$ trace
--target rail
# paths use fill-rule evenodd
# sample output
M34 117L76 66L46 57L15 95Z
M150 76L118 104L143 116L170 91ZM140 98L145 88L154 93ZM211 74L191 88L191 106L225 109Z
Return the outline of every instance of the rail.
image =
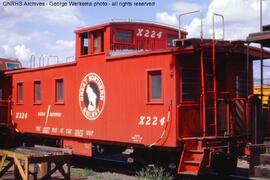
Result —
M222 19L222 39L224 42L224 32L225 34L224 25L224 16L220 14L213 12L212 17L212 21L213 35L213 40L215 40L215 16L221 17Z
M179 15L179 40L182 40L182 45L183 43L183 41L181 37L181 32L183 28L181 26L181 18L184 16L196 13L200 13L201 25L200 38L203 39L203 12L201 10L198 10L194 11L183 13Z
M42 55L36 58L36 56L35 55L31 55L30 60L29 67L32 68L37 68L46 66L50 65L59 64L75 61L75 56L69 56L65 58L63 59L65 60L60 60L59 56L47 55L49 56ZM38 59L38 61L35 60Z
M200 119L198 120L199 126L200 124L201 132L203 137L210 136L216 136L214 137L220 136L224 137L225 136L243 136L249 134L249 130L248 113L248 108L247 110L249 104L247 98L231 98L227 95L223 97L217 99L217 113L218 117L216 121L212 130L208 130L211 126L211 122L209 120L205 121L203 119L203 107L202 100L203 96L201 95L199 104L178 104L177 107L177 116L176 114L178 120L176 125L180 131L181 126L186 126L183 121L182 116L184 111L181 113L179 112L185 109L181 108L193 108L195 111L197 108L199 115ZM177 132L178 139L181 139L180 134L182 132Z

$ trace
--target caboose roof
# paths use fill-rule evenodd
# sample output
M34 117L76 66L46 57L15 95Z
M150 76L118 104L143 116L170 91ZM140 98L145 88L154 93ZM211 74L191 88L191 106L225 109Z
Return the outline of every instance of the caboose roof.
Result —
M168 49L155 50L155 51L140 52L123 55L115 56L108 56L107 55L106 60L108 60L127 59L142 56L148 56L160 54L165 54L170 53L175 55L180 54L188 54L193 53L198 50L200 50L202 44L200 39L187 39L187 41L191 41L189 45L181 48L176 48L176 47ZM217 52L234 54L241 54L246 57L247 49L246 42L244 41L217 41L216 44L216 50ZM26 69L12 70L4 73L8 75L27 72L39 71L47 69L57 68L61 67L70 66L76 65L77 63L75 60L74 62L70 62L66 63L56 64L45 66L34 68ZM249 50L250 60L254 60L259 59L260 55L260 49L256 47L251 47L250 45ZM204 46L207 46L210 50L211 48L212 39L204 39ZM270 52L265 50L264 51L264 57L270 57Z
M257 33L253 33L248 36L247 41L251 42L258 43L262 44L264 47L269 47L270 49L270 30L266 31Z
M10 59L4 58L0 58L0 71L6 71L4 72L10 71L12 71L10 70L14 68L8 68L6 64L8 63L13 64L20 64L21 67L21 62L16 59Z
M0 61L3 62L20 62L16 59L10 59L4 58L0 58Z
M163 24L152 22L148 22L130 21L125 22L123 21L119 21L117 22L108 22L101 24L93 26L84 27L76 29L74 32L77 33L82 33L96 30L103 29L110 26L114 26L121 25L121 26L126 25L133 25L146 26L150 27L149 26L153 27L164 28L170 30L176 31L180 30L176 27L171 25ZM187 34L189 34L186 31L182 30L182 33Z
M30 72L39 71L47 69L60 68L60 67L73 66L77 64L77 61L72 61L74 62L69 62L57 64L55 64L44 66L33 68L24 68L15 70L11 70L4 73L7 75L17 74L19 73Z
M190 39L186 39L187 45L179 48L173 47L175 48L156 50L152 51L140 52L136 52L128 54L113 56L107 56L107 60L119 59L136 57L141 56L145 56L159 54L171 53L176 55L177 54L186 54L193 53L196 51L200 50L202 46L207 47L210 51L212 48L212 39L203 39L203 41L200 40L202 39L197 38L194 38ZM221 41L217 40L216 43L216 52L219 53L242 54L240 55L246 56L247 54L247 50L246 41ZM250 60L258 60L260 57L260 50L259 48L250 46L249 48L249 52ZM270 58L270 51L264 50L264 57Z

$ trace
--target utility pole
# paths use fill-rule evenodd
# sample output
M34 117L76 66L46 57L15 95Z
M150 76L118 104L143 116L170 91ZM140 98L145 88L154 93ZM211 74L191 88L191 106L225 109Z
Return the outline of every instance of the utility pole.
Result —
M261 108L260 117L260 121L257 128L259 128L259 131L257 132L261 132L261 125L263 121L263 92L263 81L264 77L263 68L264 64L263 66L263 46L261 43L260 52L260 84L261 88L260 86L261 93L260 91L261 97ZM262 18L263 14L262 5L262 0L260 0L260 32L263 32ZM261 143L262 133L259 133L258 135L258 139L255 140L259 141L256 143Z

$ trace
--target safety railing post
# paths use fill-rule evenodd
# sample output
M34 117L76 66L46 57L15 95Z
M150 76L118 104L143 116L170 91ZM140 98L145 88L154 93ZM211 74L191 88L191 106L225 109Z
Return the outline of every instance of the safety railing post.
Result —
M179 24L179 37L178 39L182 41L182 46L184 43L184 42L181 36L182 36L181 31L182 27L181 23L181 19L182 17L187 15L196 13L200 13L201 23L201 25L200 38L203 39L203 14L201 10L195 10L197 11L193 11L185 13L179 15L179 20L178 18Z
M222 18L222 24L223 32L222 39L224 42L224 16L220 14L214 13L213 11L212 20L213 31L212 41L212 59L213 77L213 83L214 101L214 116L215 132L215 136L217 136L218 132L218 122L217 105L217 90L216 73L216 65L215 44L215 16L218 16Z

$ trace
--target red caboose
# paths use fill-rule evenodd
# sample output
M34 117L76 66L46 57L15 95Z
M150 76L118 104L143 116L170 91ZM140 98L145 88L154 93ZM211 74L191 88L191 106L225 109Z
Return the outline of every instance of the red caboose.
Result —
M252 87L247 87L247 81L252 82L252 73L247 74L247 64L251 73L253 63L246 61L246 48L242 42L215 41L199 39L191 39L176 47L173 40L178 38L178 29L156 24L135 22L112 22L76 30L76 60L73 62L28 69L19 70L5 73L13 77L13 108L12 119L17 129L24 134L60 140L60 146L72 149L74 154L98 157L132 146L134 158L142 157L146 161L161 161L168 164L174 163L180 174L198 175L211 167L219 168L220 164L233 169L236 165L236 141L247 136L250 123L248 105L248 95L252 93ZM258 51L251 49L251 59L258 57ZM182 32L182 40L188 33Z
M0 58L0 107L0 140L1 144L4 144L9 143L8 140L10 130L8 129L12 128L7 124L10 124L11 120L11 103L12 85L12 78L5 75L5 71L6 72L16 69L20 69L21 67L21 63L17 60L13 60L2 58Z

